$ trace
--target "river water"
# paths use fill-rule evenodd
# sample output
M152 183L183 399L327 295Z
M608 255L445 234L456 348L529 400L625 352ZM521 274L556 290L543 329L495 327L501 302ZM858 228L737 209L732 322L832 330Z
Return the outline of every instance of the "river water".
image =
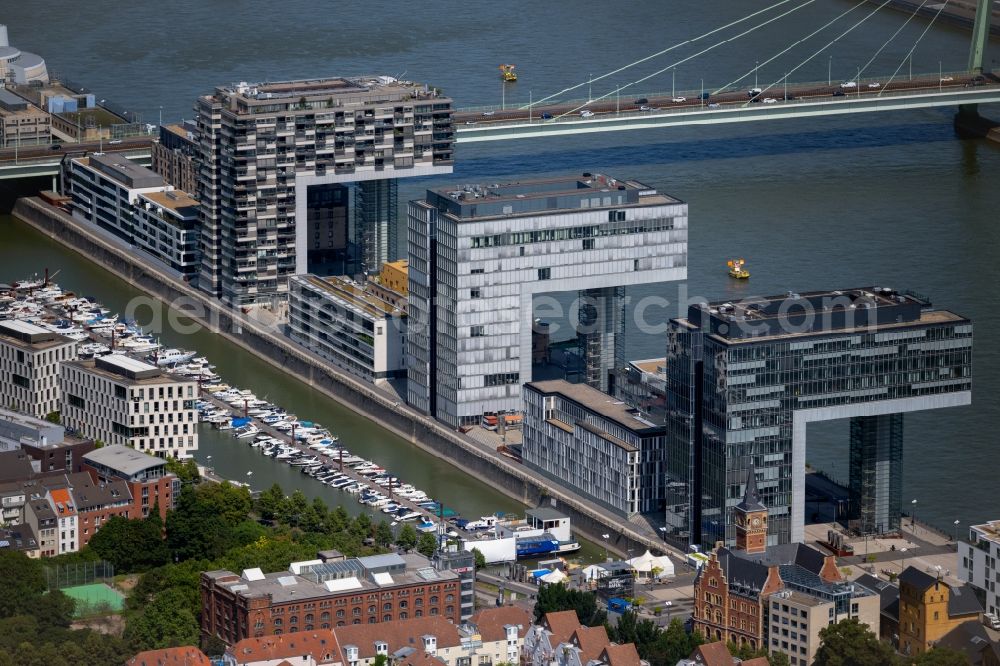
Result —
M906 416L905 500L918 499L918 517L946 527L1000 516L995 468L1000 362L1000 265L995 254L1000 234L1000 150L996 145L955 139L950 108L838 118L557 138L458 146L455 174L447 179L401 180L400 199L415 198L428 186L594 171L640 180L690 203L689 279L686 283L629 290L634 301L653 294L676 303L686 297L720 298L868 285L913 289L976 322L973 406ZM572 95L587 96L587 80L771 4L724 0L707 3L598 2L457 4L440 0L409 8L393 2L343 3L286 0L275 14L248 0L179 1L166 10L154 3L88 2L86 27L55 0L41 0L4 9L13 45L45 55L50 68L151 121L190 118L194 97L228 82L363 73L400 74L441 87L461 105L501 103L498 63L515 62L521 79L503 95L506 103L526 102L584 81ZM334 429L351 448L362 450L467 514L515 508L514 502L208 334L168 342L197 349L218 364L220 373ZM711 89L733 81L773 55L852 7L846 18L757 71L759 85L773 82L875 8L845 0L795 1L781 8L803 7L785 18L669 71L667 66L734 33L718 33L592 85L593 97L663 69L632 92ZM49 267L63 269L58 281L120 308L136 291L18 224L0 222L0 282ZM799 81L853 78L905 18L885 9L793 74ZM912 57L914 73L959 70L966 63L969 35L937 24L926 33ZM847 422L810 425L808 461L842 480L847 478ZM243 478L256 456L224 435L205 434L201 451L225 477ZM915 19L875 57L865 75L889 78L928 24ZM629 328L629 354L633 359L664 355L664 337ZM254 487L276 480L289 489L306 482L298 472L274 465L254 467ZM727 257L745 256L754 277L736 285L724 275ZM647 312L655 320L678 314L673 306ZM993 42L986 61L996 67L997 49ZM768 19L773 11L741 26ZM1000 108L983 110L1000 118Z

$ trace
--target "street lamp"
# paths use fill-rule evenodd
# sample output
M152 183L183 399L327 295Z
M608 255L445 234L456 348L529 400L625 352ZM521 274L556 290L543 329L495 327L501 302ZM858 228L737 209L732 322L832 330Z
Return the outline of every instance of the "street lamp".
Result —
M914 498L911 502L912 509L911 510L911 527L913 531L914 535L916 535L915 521L915 517L916 507L918 500Z
M601 535L604 542L605 557L605 561L607 561L608 557L608 539L610 538L610 534L605 533Z
M958 531L960 523L960 520L956 519L955 521L954 519L955 533L955 539L956 547L957 549L958 539Z
M900 566L900 573L902 573L905 568L906 554L908 550L906 547L902 547L904 548L901 548L902 558L902 562Z
M676 79L676 70L675 68L671 68L672 74L672 98L676 98L676 87L675 83Z
M755 81L754 88L756 89L758 86L758 75L759 61L755 61L755 71L754 69Z
M829 56L828 65L828 85L832 85L832 55Z
M667 527L663 526L662 526L657 529L661 532L661 537L665 542L667 538Z

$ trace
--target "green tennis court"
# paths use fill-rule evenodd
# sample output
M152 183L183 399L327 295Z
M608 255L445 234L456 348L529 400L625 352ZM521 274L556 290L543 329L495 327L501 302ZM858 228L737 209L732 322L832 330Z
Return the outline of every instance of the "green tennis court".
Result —
M106 611L115 612L121 612L123 605L124 596L106 584L97 583L64 588L60 591L76 600L75 616L80 617Z

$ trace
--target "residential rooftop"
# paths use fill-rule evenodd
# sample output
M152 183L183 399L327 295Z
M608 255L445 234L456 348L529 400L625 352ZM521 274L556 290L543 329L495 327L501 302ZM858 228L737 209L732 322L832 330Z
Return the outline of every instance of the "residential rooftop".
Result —
M983 541L988 541L1000 545L1000 520L994 520L983 524L971 526L970 530L976 533L978 540Z
M629 405L606 394L586 384L574 384L561 379L531 382L527 385L539 392L549 395L557 394L639 435L644 435L664 427L644 419ZM580 422L581 427L597 428L595 426Z
M152 192L140 194L140 198L145 199L157 205L177 212L183 216L197 216L199 202L187 193L180 190L169 190L171 191Z
M426 201L416 203L435 208L461 221L478 221L509 217L515 215L534 215L586 210L673 204L683 203L636 180L620 180L598 173L585 172L580 176L572 176L521 181L512 183L472 184L428 190Z
M32 323L20 320L1 320L0 325L0 341L30 351L44 351L51 348L74 343L71 339L43 328Z
M346 105L359 105L415 99L438 99L450 103L448 98L439 97L434 89L423 84L399 80L391 76L377 75L376 76L336 77L260 83L249 83L245 81L217 87L215 93L217 99L227 101L241 113L273 113L275 106L288 105L284 110L304 110L342 107ZM300 104L304 98L306 105Z
M119 354L110 354L102 357L68 362L67 365L75 366L108 378L114 381L134 385L148 385L185 383L185 380L165 374L156 366Z
M132 477L150 469L165 467L165 460L122 445L110 445L99 448L84 455L83 459L90 463L103 466L114 470L128 477Z
M666 371L666 357L662 357L653 359L635 360L630 362L629 365L644 373L665 377Z
M88 157L74 158L77 163L100 173L124 185L130 189L139 189L166 186L162 176L118 153L92 153Z
M313 275L294 276L293 279L305 282L329 295L359 310L369 316L377 318L406 316L405 304L407 300L402 295L374 282L359 283L347 277L341 276L318 277Z
M675 319L676 323L692 329L701 329L716 340L730 344L858 332L862 333L950 322L962 323L970 320L948 311L932 309L930 301L910 293L902 293L890 288L876 287L864 287L841 290L797 293L793 292L769 297L750 297L737 302L723 301L696 304L689 307L687 318Z

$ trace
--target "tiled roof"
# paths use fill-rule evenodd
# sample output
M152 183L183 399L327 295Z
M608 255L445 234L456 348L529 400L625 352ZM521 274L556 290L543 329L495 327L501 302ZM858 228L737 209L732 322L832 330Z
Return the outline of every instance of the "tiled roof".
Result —
M575 630L581 626L575 610L563 611L548 613L543 617L543 623L553 635L551 641L552 645L556 645L567 642Z
M767 657L756 657L751 659L742 661L740 666L769 666L770 663Z
M129 666L212 666L211 660L197 648L192 646L170 648L145 651L137 654L128 662Z
M256 638L246 638L233 645L227 652L239 663L266 661L289 658L299 658L307 654L311 655L318 664L340 661L337 638L330 629L309 632L301 632Z
M910 565L899 575L898 579L901 585L905 584L924 592L938 580L936 577L926 573Z
M699 664L703 664L706 666L733 666L734 662L733 658L728 649L725 642L720 641L709 643L698 646L689 658Z
M421 650L412 653L394 662L396 664L400 666L442 666L447 663L439 657L433 656Z
M581 626L577 628L570 640L572 644L580 648L581 652L580 659L583 664L598 659L603 651L610 643L606 630L604 626L590 627Z
M505 626L510 625L520 626L518 636L523 637L532 623L533 618L527 610L516 606L501 606L503 607L487 608L481 610L472 617L470 621L476 625L484 642L501 641L506 639Z
M948 613L950 617L979 613L984 610L974 592L972 587L968 585L961 586L950 586L950 591L948 603Z
M457 647L460 643L458 628L443 616L426 617L371 624L350 625L336 628L336 637L342 650L346 646L350 645L358 648L358 659L374 658L376 655L375 642L380 641L387 643L389 655L403 648L411 648L420 652L424 651L422 636L435 636L437 648Z
M640 666L640 658L634 643L628 643L619 645L610 645L605 648L601 658L609 666Z

